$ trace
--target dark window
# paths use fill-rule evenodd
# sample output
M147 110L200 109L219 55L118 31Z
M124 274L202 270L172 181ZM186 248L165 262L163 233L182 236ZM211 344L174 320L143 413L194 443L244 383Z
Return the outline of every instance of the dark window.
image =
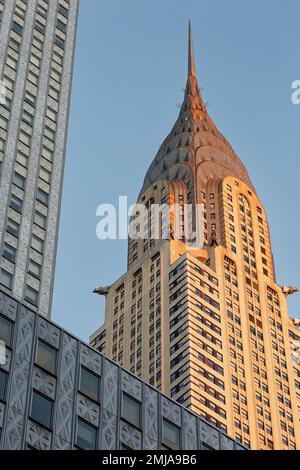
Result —
M137 427L140 427L140 403L126 394L123 394L122 405L122 418L123 418L130 423Z
M76 445L80 448L84 450L95 450L96 448L96 444L97 432L96 428L95 428L79 418L78 417L77 434Z
M65 33L66 31L66 26L61 20L57 19L56 26L58 29Z
M46 192L39 188L38 187L37 196L37 200L45 205L49 204L48 203L48 200L49 196Z
M15 172L13 178L13 183L19 188L24 190L25 186L25 178L21 175L19 173Z
M49 345L44 342L40 340L38 342L36 359L36 363L41 367L49 372L54 375L56 371L57 351Z
M12 285L12 282L13 278L12 274L3 269L0 269L0 284L1 284L6 287L6 288L11 289Z
M22 120L28 124L32 126L33 124L33 115L24 110L22 116ZM25 179L24 181L24 185L25 187ZM25 188L23 187L22 187L23 190Z
M35 106L35 99L36 99L34 95L33 95L29 92L26 89L25 94L24 101L30 105L33 106Z
M40 5L38 5L37 10L37 11L42 17L47 18L47 10L43 7Z
M0 340L4 342L7 348L12 346L12 343L13 323L7 319L2 316L0 316Z
M37 263L30 259L29 262L28 269L28 273L32 275L34 277L38 279L40 279L41 273L41 266Z
M17 212L21 213L22 209L22 200L16 196L15 195L11 195L10 207L17 211Z
M7 232L11 234L16 237L18 237L19 229L19 224L13 220L9 218L8 218L7 222L7 226L6 228Z
M208 445L202 442L202 450L215 450L215 449Z
M45 32L45 27L42 23L37 20L36 19L35 25L36 26L34 26L36 30L40 32L42 34L46 33Z
M169 422L164 419L163 418L162 427L162 443L168 447L170 449L179 449L180 443L180 429L176 426Z
M55 44L62 49L64 49L65 45L64 47L64 41L57 36L55 38Z
M31 418L40 424L48 428L52 427L51 426L52 414L52 409L53 405L51 400L34 391L33 390L32 401L31 414Z
M80 392L92 399L92 400L97 401L99 400L99 377L94 374L85 368L83 367L81 368L80 385Z
M46 216L37 211L36 210L34 217L34 223L38 225L40 227L44 229L46 229Z
M32 304L36 306L38 305L38 291L37 291L30 286L28 285L26 286L25 295L25 300L26 300Z
M7 377L7 373L1 370L0 371L0 400L4 401L5 399L6 389Z
M7 243L4 243L3 252L3 256L7 259L12 262L15 262L16 253L16 249Z
M63 5L59 4L58 7L58 12L60 13L67 18L68 16L68 11Z
M129 450L133 450L133 449L126 445L122 443L120 443L120 450L128 451Z
M32 248L41 253L43 252L43 249L44 241L38 237L34 235L33 234L31 244Z
M18 22L13 21L12 26L13 31L20 35L22 35L23 28L22 27L22 26L17 23Z

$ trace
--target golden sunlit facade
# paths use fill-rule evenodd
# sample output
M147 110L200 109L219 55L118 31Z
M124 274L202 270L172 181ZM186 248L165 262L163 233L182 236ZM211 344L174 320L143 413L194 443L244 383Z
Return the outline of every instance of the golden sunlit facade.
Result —
M129 239L128 258L128 271L115 283L103 292L106 296L105 324L91 336L91 345L185 406L189 408L252 449L300 449L300 370L298 356L300 336L299 321L288 317L287 296L297 290L276 285L269 229L266 214L245 168L226 139L217 129L207 112L197 81L191 35L189 30L189 58L188 77L183 105L173 129L162 145L147 173L138 201L149 209L155 204L166 204L171 208L169 221L170 239L155 238L148 227L148 237L144 239ZM185 203L194 207L202 205L204 218L202 248L186 242L187 217L184 208ZM179 208L179 217L172 211L175 203ZM159 229L162 233L164 216L162 212ZM192 222L199 231L196 214ZM174 237L175 229L179 230L180 237Z

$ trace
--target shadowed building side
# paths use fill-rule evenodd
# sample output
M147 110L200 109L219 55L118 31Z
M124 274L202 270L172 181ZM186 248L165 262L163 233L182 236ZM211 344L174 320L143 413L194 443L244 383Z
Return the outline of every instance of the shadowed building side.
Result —
M29 307L38 309L41 314L50 317L54 278L65 157L74 54L79 0L27 0L7 0L0 2L0 76L5 92L5 99L1 99L0 108L0 287L20 301L24 301Z

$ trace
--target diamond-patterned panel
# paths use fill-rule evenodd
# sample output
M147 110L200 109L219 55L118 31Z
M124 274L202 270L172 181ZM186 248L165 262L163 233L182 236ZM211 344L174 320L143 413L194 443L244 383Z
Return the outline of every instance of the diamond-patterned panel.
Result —
M60 340L60 330L54 325L49 322L45 319L41 317L39 317L38 322L38 336L45 341L51 345L58 349L59 348Z
M192 414L185 410L183 410L183 427L182 425L184 442L183 446L185 450L195 450L198 448L197 431L197 418Z
M34 388L53 400L55 399L56 383L56 379L42 370L35 366L33 372L32 385Z
M8 450L21 450L23 445L23 432L25 420L23 415L19 413L13 408L9 408L8 413L7 420L4 432L5 432L3 447L3 449Z
M16 318L18 303L14 300L1 291L0 292L0 313L4 315L15 322Z
M118 379L118 367L114 364L107 360L104 360L104 375L102 379L103 381L103 398L102 396L103 403L103 407L112 413L116 415L117 413Z
M74 401L75 383L76 363L78 342L73 338L65 333L63 333L63 340L61 356L61 362L58 392L57 408L56 415L56 428L55 433L66 441L71 442L72 434L73 411Z
M3 425L4 415L5 409L5 405L2 403L0 403L0 427L1 429Z
M17 339L16 349L15 353L27 361L30 361L33 341L33 332L35 319L36 315L31 311L27 309L21 305L20 309L18 330Z
M127 423L126 423L121 420L120 425L120 442L135 450L140 450L141 448L141 432L136 429L132 426Z
M82 364L86 367L99 375L101 375L102 362L100 354L92 350L92 349L81 343L80 346L80 358L81 364Z
M71 446L69 442L65 441L59 436L55 436L54 439L54 447L53 445L54 450L70 450L71 448Z
M98 427L99 423L99 405L98 405L92 401L80 394L78 394L77 399L77 414L95 426Z
M221 450L234 450L234 441L228 437L221 433L220 436Z
M128 394L140 401L142 400L142 382L137 379L123 370L121 372L121 389L127 393Z
M146 435L144 435L143 440L143 449L146 450L157 450L158 448L158 442L153 439L150 437Z
M51 433L47 430L44 428L33 422L29 421L27 425L27 433L26 440L27 444L40 450L50 450L51 446Z
M101 425L101 433L100 450L112 450L116 449L117 420L116 416L103 408L100 421Z
M144 430L145 434L152 438L153 440L158 441L158 392L145 385L144 386L144 426L145 426Z
M25 414L26 401L27 397L30 364L21 357L17 356L16 355L15 360L13 367L11 383L9 403L9 406L13 408L21 414Z
M167 398L163 396L161 398L161 406L162 416L166 418L174 423L179 426L181 426L181 407L172 401Z
M220 448L219 439L219 432L214 428L208 424L204 422L199 420L200 428L200 440L209 446L217 450Z

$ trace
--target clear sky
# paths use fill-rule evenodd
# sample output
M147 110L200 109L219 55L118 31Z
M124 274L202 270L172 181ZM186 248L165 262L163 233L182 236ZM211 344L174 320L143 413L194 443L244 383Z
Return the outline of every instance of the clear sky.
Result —
M112 283L126 271L127 245L126 241L99 241L96 236L96 206L101 203L117 203L119 195L128 195L130 202L135 201L147 169L159 146L170 130L178 114L177 104L182 101L187 69L187 20L191 18L198 76L205 100L209 101L208 111L219 129L229 140L249 171L251 178L266 209L270 225L278 283L300 287L300 260L299 247L300 107L291 103L291 83L300 78L300 0L151 0L81 0L77 41L69 135L62 207L52 319L85 340L103 321L104 299L92 293L93 288ZM300 315L300 293L289 299L291 314Z

